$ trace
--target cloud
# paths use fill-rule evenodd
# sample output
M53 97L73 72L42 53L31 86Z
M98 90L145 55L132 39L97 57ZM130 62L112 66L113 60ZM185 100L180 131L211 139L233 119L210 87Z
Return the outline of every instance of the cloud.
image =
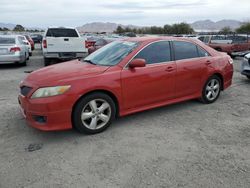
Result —
M115 0L90 1L88 0L20 0L1 0L0 9L0 22L9 23L18 23L27 26L34 26L45 27L53 25L62 26L77 26L92 22L114 22L123 24L146 25L161 25L184 21L187 22L191 22L202 19L211 19L215 21L222 19L228 19L249 20L249 0L242 0L238 3L232 0L185 0L181 1L171 0Z
M199 0L199 1L181 2L176 3L176 1L154 1L154 3L150 2L152 3L133 2L120 2L116 1L111 3L103 3L102 6L109 9L117 9L128 10L126 9L135 10L141 9L144 10L151 10L168 9L179 8L196 7L205 6L207 3L205 1L201 1Z

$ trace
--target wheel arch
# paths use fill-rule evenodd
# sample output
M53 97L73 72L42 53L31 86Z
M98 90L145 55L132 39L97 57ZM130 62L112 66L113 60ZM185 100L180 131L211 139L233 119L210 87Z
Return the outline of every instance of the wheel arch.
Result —
M77 104L80 100L88 95L90 95L94 93L103 93L109 96L114 101L116 109L116 113L115 116L118 117L119 115L119 106L120 108L119 102L117 97L113 92L103 89L99 89L95 90L89 91L88 92L80 96L75 102L72 108L71 117L71 121L73 117L74 110ZM74 126L73 124L72 122L72 126Z
M217 72L213 74L209 77L214 76L216 76L220 78L222 86L221 87L222 92L224 89L224 79L222 74L218 72Z

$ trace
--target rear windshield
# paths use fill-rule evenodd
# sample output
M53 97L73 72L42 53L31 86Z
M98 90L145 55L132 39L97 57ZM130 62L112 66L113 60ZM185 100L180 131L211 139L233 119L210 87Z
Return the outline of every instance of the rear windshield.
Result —
M15 44L15 38L10 38L0 37L0 44Z
M46 34L47 37L78 37L78 35L75 29L58 28L57 28L51 28L50 30L49 28Z

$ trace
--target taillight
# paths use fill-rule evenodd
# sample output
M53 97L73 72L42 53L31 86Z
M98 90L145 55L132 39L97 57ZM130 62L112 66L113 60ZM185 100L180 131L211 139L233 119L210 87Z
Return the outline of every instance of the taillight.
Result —
M43 48L47 48L47 41L45 40L43 40Z
M14 53L18 51L20 51L22 50L18 47L14 47L10 49L10 52Z
M228 61L229 59L229 64L233 64L233 59L229 57L229 58Z

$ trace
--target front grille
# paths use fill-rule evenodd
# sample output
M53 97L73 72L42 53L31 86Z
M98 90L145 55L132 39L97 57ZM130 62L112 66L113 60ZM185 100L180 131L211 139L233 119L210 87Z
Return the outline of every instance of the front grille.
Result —
M20 91L23 96L27 96L32 89L31 87L26 86L22 86L20 89Z

